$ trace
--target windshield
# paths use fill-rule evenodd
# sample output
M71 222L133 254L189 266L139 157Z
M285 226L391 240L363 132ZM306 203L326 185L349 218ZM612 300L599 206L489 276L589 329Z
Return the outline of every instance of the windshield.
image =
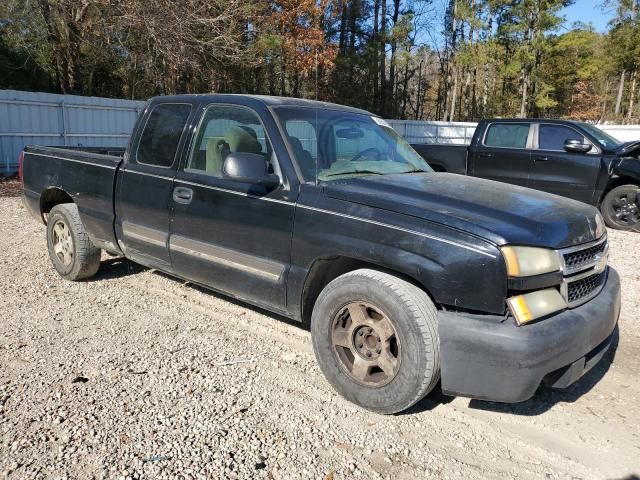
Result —
M274 110L282 129L286 132L291 149L306 181L326 181L368 175L380 175L416 172L431 172L432 170L423 158L383 120L369 115L328 109L301 107L278 107Z
M590 124L585 123L581 123L582 128L587 131L590 135L596 139L600 146L606 149L613 149L617 148L622 145L623 142L621 142L610 135L606 133L600 129Z

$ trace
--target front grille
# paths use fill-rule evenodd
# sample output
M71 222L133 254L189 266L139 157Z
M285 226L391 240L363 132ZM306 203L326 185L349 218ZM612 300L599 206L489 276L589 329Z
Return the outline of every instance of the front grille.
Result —
M565 269L565 273L576 272L589 267L597 263L600 258L607 252L607 241L606 239L595 245L586 248L573 251L569 251L563 254Z
M570 307L578 303L585 301L596 294L603 285L606 279L606 270L574 281L568 279L567 290L567 301Z

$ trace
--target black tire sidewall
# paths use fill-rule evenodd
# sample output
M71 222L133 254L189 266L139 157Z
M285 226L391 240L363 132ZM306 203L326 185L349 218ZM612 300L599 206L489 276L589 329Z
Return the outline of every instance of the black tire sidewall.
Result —
M638 191L639 187L632 184L622 185L614 188L607 193L603 199L600 210L607 226L614 229L630 231L631 230L636 230L640 228L640 223L633 225L626 225L618 223L615 218L612 217L613 209L612 202L613 204L613 199L625 190L633 190Z
M47 243L49 256L53 264L56 271L64 278L71 277L75 270L79 270L78 260L78 238L73 227L73 223L67 214L64 209L54 207L49 214L47 221ZM64 222L69 230L72 237L73 245L73 261L69 266L65 266L60 260L54 252L53 239L53 227L60 221Z
M328 380L337 391L348 400L370 410L382 413L396 413L406 408L416 401L416 393L422 388L425 372L429 370L429 362L433 363L433 357L428 354L423 339L423 335L413 318L413 314L404 301L396 292L380 283L365 277L352 276L347 279L339 279L333 282L322 292L314 309L311 328L314 351L321 369ZM361 302L375 305L392 321L401 345L401 365L396 377L386 385L379 387L367 387L359 384L349 377L334 354L331 339L332 322L336 315L352 302Z

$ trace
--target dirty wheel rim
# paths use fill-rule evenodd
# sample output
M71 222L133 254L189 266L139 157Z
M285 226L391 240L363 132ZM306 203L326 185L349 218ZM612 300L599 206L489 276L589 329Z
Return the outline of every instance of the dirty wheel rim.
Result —
M381 309L370 304L359 302L353 302L342 308L335 317L332 323L331 334L331 341L333 349L339 364L352 380L362 385L373 387L380 387L389 383L397 374L399 370L401 359L400 353L401 345L392 321Z
M53 246L54 252L57 257L64 266L69 266L73 261L73 239L69 227L62 221L57 221L53 227Z
M626 227L636 226L636 225L640 224L640 210L635 202L637 192L634 190L629 190L621 193L614 198L611 205L612 215L616 223Z

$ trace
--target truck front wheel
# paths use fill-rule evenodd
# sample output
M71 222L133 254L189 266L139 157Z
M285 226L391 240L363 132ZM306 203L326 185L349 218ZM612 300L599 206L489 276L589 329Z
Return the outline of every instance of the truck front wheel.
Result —
M63 278L74 281L92 277L98 270L100 265L101 249L95 247L85 230L80 218L76 204L68 203L58 205L52 208L47 219L47 242L49 255L55 269Z
M322 372L335 389L346 399L367 409L384 414L393 414L404 410L415 404L432 390L439 380L440 368L439 341L437 331L437 310L426 292L406 281L389 274L369 269L360 269L340 276L327 285L317 299L312 315L311 328L314 351Z
M621 230L636 230L640 229L640 208L638 204L638 197L639 189L638 185L629 184L616 187L609 191L605 196L602 201L600 210L608 227Z

